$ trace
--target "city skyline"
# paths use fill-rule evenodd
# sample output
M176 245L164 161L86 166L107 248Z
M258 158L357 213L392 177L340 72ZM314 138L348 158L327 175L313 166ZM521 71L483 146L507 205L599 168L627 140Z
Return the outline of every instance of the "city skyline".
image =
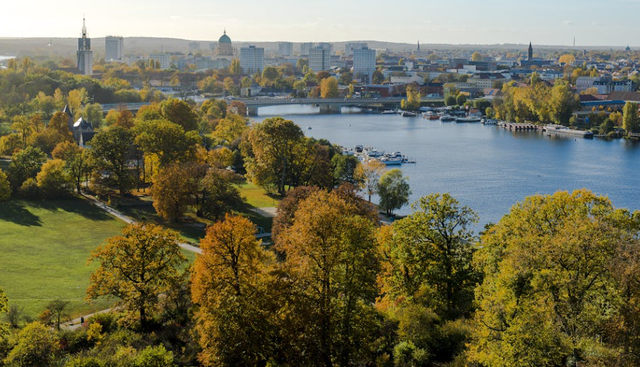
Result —
M470 0L460 0L454 5L440 1L408 1L399 6L388 7L388 3L378 0L341 2L334 0L325 1L322 8L309 9L298 2L287 0L267 4L254 0L238 0L231 7L220 1L186 0L178 7L168 0L127 2L115 0L106 5L75 0L60 0L53 6L49 1L39 0L32 2L6 3L0 17L0 37L78 37L82 24L82 17L86 15L89 37L97 38L112 35L130 37L165 37L204 41L216 41L225 28L234 41L247 41L336 42L354 40L372 40L403 43L444 44L524 44L531 40L534 44L571 46L575 36L577 46L620 46L640 44L632 35L639 33L640 27L633 19L640 9L640 0L614 0L602 7L602 2L570 0L561 3L544 0L533 3L510 2L505 0L487 0L480 5Z

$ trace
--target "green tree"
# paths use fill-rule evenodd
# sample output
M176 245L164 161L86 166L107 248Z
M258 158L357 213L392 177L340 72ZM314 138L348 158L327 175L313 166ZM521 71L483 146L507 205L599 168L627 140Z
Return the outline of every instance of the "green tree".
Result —
M22 141L22 148L25 148L27 144L27 139L33 131L33 127L31 121L25 116L16 116L13 120L11 127L14 131L16 131L20 134Z
M467 100L467 96L464 94L461 93L456 96L456 104L460 106L463 106Z
M113 126L96 134L90 143L91 147L91 157L95 163L96 168L104 173L107 184L112 184L118 187L121 194L127 193L131 187L133 181L133 177L129 169L129 164L130 150L134 141L134 135L128 130L119 126Z
M194 171L191 166L178 163L174 163L167 166L154 176L151 192L154 200L153 205L159 215L163 218L171 222L181 217L189 206L193 201L192 194L198 190L198 177L194 177Z
M321 98L335 98L339 97L338 82L334 77L330 77L322 79L320 87L321 87Z
M633 102L627 102L623 109L623 119L622 126L625 131L629 133L634 133L640 131L640 119L638 116L638 104Z
M333 169L333 173L335 184L335 186L339 186L340 184L346 182L355 185L359 185L361 181L357 174L357 171L360 164L360 160L356 156L350 155L337 154L333 156L331 161Z
M206 218L213 220L219 220L223 219L224 215L232 210L241 207L243 202L238 189L225 174L225 171L214 169L210 169L200 183L199 189L201 194L198 205L198 214Z
M53 319L55 319L55 324L59 332L60 330L60 326L62 321L69 316L69 309L68 311L69 302L61 299L55 299L57 300L50 301L46 308L47 311L49 311Z
M450 320L469 315L473 308L474 288L480 279L471 265L473 250L474 236L469 227L477 223L478 217L470 208L463 206L448 194L432 194L421 198L412 205L412 214L392 224L391 236L379 236L383 240L380 247L385 260L380 280L384 297L383 302L396 302L401 299L405 298L434 310L441 318Z
M17 339L17 343L8 355L4 361L7 365L23 367L41 367L54 366L60 349L58 338L51 329L38 322L34 322L27 325L19 333Z
M597 196L587 190L579 190L572 193L558 192L552 195L538 195L529 197L517 205L495 225L486 230L474 260L477 268L483 272L484 281L476 290L477 311L475 315L476 327L469 352L472 362L493 366L534 365L539 366L634 365L639 362L633 351L637 351L639 330L627 322L638 317L637 306L626 307L638 301L638 283L628 277L640 263L637 255L629 255L638 251L637 233L640 226L640 217L638 211L633 215L626 210L615 209L607 198Z
M391 215L395 209L399 209L403 206L408 203L409 197L411 193L407 177L402 175L402 171L398 169L393 169L386 172L380 179L377 186L378 194L380 197L380 202L379 207L389 215Z
M231 63L230 67L229 68L230 73L234 75L238 75L242 73L242 69L240 65L240 60L234 58Z
M133 319L139 320L142 330L148 330L149 321L158 304L158 297L169 290L172 285L183 276L178 269L186 260L178 245L180 238L176 233L152 224L145 223L129 225L123 229L122 235L109 238L106 243L93 251L89 260L98 262L98 268L91 274L87 295L90 300L102 296L112 296L121 299L120 304Z
M157 346L149 346L144 349L138 353L136 357L132 367L175 367L173 352L167 350L162 344Z
M38 148L34 148L29 146L23 150L18 152L13 155L9 168L9 179L13 189L16 190L21 186L23 182L29 178L35 178L41 167L46 161L46 155Z
M445 98L445 105L448 106L452 106L456 105L456 98L454 95L450 95Z
M191 131L185 132L181 125L165 120L152 120L148 121L142 121L137 124L133 131L135 135L135 144L146 154L156 156L161 167L164 167L171 163L182 161L188 161L194 157L196 149L200 144L200 137L197 132Z
M245 118L237 114L231 114L219 121L212 136L216 140L225 145L229 146L242 136L248 129L248 125Z

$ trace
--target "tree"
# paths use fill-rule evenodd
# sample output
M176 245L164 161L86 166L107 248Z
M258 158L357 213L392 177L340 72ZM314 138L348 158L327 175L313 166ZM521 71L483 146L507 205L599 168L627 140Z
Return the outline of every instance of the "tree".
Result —
M549 107L551 111L551 117L557 124L567 125L573 113L579 106L579 101L577 97L570 88L567 82L557 81L551 90L551 94L548 100Z
M239 101L232 101L228 108L228 112L231 113L244 117L247 115L247 108L245 104L243 102Z
M376 296L375 281L378 261L374 244L374 225L370 219L356 214L356 208L344 200L335 192L317 191L300 203L291 226L278 236L277 249L285 254L284 270L293 287L294 301L286 304L285 325L303 329L292 342L299 346L300 364L325 366L357 364L365 360L372 342L374 322L373 302Z
M404 102L404 108L407 109L418 109L420 106L421 102L420 91L415 87L416 86L412 84L407 87L406 93L407 95L407 100L403 100Z
M200 183L199 189L201 193L201 197L198 204L198 211L199 215L212 220L221 220L225 214L229 212L233 209L241 206L243 202L238 187L234 186L223 170L215 169L211 168L207 173Z
M160 105L160 110L162 117L181 126L186 131L197 130L197 116L190 106L184 101L173 98L163 101Z
M17 339L17 343L8 355L4 361L8 365L24 367L41 367L54 366L59 348L59 342L57 337L51 329L44 325L38 322L34 322L27 325L19 333Z
M17 151L24 148L24 145L21 138L19 134L13 133L0 137L0 154L7 155L12 155Z
M267 65L262 73L262 79L270 82L273 83L280 75L277 69L273 67Z
M16 131L20 134L22 141L22 148L26 147L27 141L28 136L33 132L31 121L25 116L16 116L13 120L11 127L14 131Z
M116 118L115 125L118 126L128 129L130 129L134 127L134 117L132 112L128 110L125 109L120 111L119 112ZM141 119L145 119L142 117L141 115Z
M320 85L321 91L321 98L335 98L339 97L339 93L338 84L337 80L333 77L323 78Z
M61 322L69 315L68 308L69 302L61 299L55 299L57 300L50 301L46 308L50 313L56 322L56 326L59 332Z
M152 315L148 313L156 308L159 296L164 293L182 276L178 269L186 260L182 254L178 243L180 239L176 233L153 224L143 223L129 225L123 229L122 235L109 238L106 243L93 251L89 261L95 261L99 262L98 268L91 274L87 295L90 300L102 296L113 296L121 299L120 304L128 313L130 317L139 320L142 330L148 330L149 320ZM134 318L133 313L138 313Z
M467 100L467 96L464 94L461 93L456 96L456 104L460 106L464 105Z
M8 179L6 174L0 169L0 202L5 201L6 201L10 198L11 194L11 187Z
M197 132L193 131L185 132L183 128L178 124L165 120L149 120L139 122L134 129L135 137L135 142L145 154L154 155L158 160L160 167L164 167L171 163L188 160L194 157L196 149L200 142L200 138Z
M172 222L181 217L193 200L190 196L193 192L197 191L198 178L192 176L189 168L178 163L174 163L164 168L154 177L151 191L153 199L153 205L159 215L170 222Z
M573 65L575 62L575 56L574 56L570 54L564 54L559 58L558 62L561 64L569 65Z
M456 105L456 98L454 95L450 95L445 98L445 105L448 106L452 106Z
M67 140L71 141L73 136L69 128L69 116L63 112L56 112L52 117L47 126L47 130L53 129L57 132Z
M408 182L408 178L402 175L402 171L398 169L394 169L387 172L381 177L377 186L380 202L379 207L389 215L392 215L393 210L398 209L408 203L409 196L411 192Z
M230 114L225 118L219 121L217 125L213 134L212 133L213 138L228 146L229 146L243 135L243 134L248 128L246 120L241 116L237 114Z
M469 227L477 222L478 217L470 208L463 206L448 194L432 194L421 198L412 205L412 214L392 224L389 234L379 236L381 251L383 255L383 270L379 278L383 296L382 302L394 304L403 298L434 310L439 317L450 320L466 316L473 310L474 287L480 279L471 265L473 250L474 236Z
M381 71L377 70L372 74L372 83L375 84L381 84L383 83L385 79L384 75Z
M371 202L371 197L378 192L378 184L380 179L386 170L386 165L378 160L370 160L358 166L355 173L356 176L361 183L361 187L364 192L368 195L368 201Z
M512 207L511 211L481 237L481 246L474 257L475 265L483 272L484 280L476 291L477 310L475 316L476 328L469 352L472 362L494 366L531 365L541 366L622 365L636 365L640 330L630 320L638 317L637 303L640 292L637 281L637 270L639 265L637 233L640 227L639 213L632 214L625 210L615 209L607 198L597 196L585 189L572 192L558 192L552 195L538 195L529 197Z
M337 154L333 156L331 161L333 169L334 184L337 186L344 182L356 185L360 184L360 178L357 174L358 167L360 166L360 161L356 156L350 155Z
M129 170L128 162L130 154L130 150L134 142L133 135L129 130L119 126L113 126L96 134L90 143L91 147L91 156L95 163L97 168L106 174L107 183L117 186L121 194L126 194L131 187L133 177Z
M266 287L265 279L268 275L269 268L275 260L272 254L264 250L255 238L256 227L248 219L238 216L226 215L224 221L218 222L208 228L206 236L200 243L202 254L196 258L192 280L192 295L194 303L198 305L196 316L198 336L202 351L199 355L200 362L206 366L231 365L259 365L264 364L269 355L271 334L274 330L269 321L272 317L266 308L261 307L268 298L269 291Z
M9 179L14 190L14 191L21 186L23 182L29 178L35 178L41 167L46 160L46 156L40 149L29 146L23 150L18 152L13 155L9 168Z
M291 121L278 117L266 119L261 123L254 126L249 132L247 141L248 145L244 147L245 165L249 177L257 184L261 186L275 186L278 193L283 194L288 183L287 179L291 165L296 157L295 147L303 140L304 135L300 127Z
M474 52L472 55L471 60L474 61L481 61L483 60L483 56L478 52Z
M623 109L623 119L622 126L624 130L628 133L634 133L640 131L640 119L638 116L638 104L633 102L627 102Z
M105 117L105 122L107 127L109 127L116 124L119 114L120 114L119 111L118 111L114 109L110 109Z
M82 110L81 109L80 115L86 120L91 123L93 128L97 130L102 125L103 115L102 108L100 104L96 103L86 104Z
M230 73L234 75L238 75L242 73L242 69L240 65L240 60L235 58L234 58L231 63L230 67L229 68Z
M36 178L38 186L46 198L58 198L68 196L72 190L73 179L70 177L65 169L65 162L59 159L53 159L43 164L41 169Z
M79 111L82 105L83 105L90 99L85 88L79 89L74 89L69 92L67 100L69 107L74 111Z
M66 141L57 145L53 151L52 155L54 159L62 159L65 163L65 170L74 183L78 194L81 192L81 184L83 179L89 173L90 167L89 151L86 150L70 142Z

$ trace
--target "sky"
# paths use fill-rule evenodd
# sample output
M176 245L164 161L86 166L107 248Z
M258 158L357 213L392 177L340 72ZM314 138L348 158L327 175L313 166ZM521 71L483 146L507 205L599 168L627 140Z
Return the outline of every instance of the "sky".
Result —
M640 23L636 20L640 12L640 0L406 0L402 1L376 0L326 0L322 1L286 0L114 0L105 1L84 0L3 0L0 9L0 37L79 37L82 25L82 16L86 16L89 37L103 37L107 35L167 37L206 41L216 41L225 29L233 41L281 41L304 42L367 40L428 44L501 44L505 43L526 44L530 41L539 45L572 45L575 36L577 46L613 46L640 45Z

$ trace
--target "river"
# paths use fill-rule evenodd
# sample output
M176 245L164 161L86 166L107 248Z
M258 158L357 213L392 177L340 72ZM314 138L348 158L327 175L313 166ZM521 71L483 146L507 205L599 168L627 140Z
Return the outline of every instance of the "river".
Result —
M359 145L374 147L388 152L399 151L415 160L417 164L405 164L400 167L408 177L412 191L411 202L431 192L447 192L478 213L480 220L476 230L481 229L485 223L498 221L516 203L533 194L550 194L556 191L586 188L610 198L615 206L635 210L640 209L640 143L623 140L610 141L597 139L549 138L538 132L513 132L494 126L485 126L478 123L467 124L445 123L418 118L405 118L395 115L349 114L336 115L296 114L303 112L316 112L312 107L290 106L286 107L261 108L256 121L275 115L280 115L297 123L308 136L327 139L333 143L348 147ZM409 214L411 209L407 206L397 212L401 214Z

